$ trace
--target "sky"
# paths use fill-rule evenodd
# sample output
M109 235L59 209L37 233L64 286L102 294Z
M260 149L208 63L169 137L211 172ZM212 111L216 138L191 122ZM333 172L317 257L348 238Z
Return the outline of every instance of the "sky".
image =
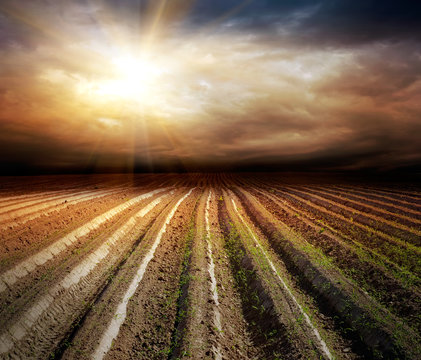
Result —
M0 157L1 173L86 172L119 171L333 170L337 171L380 170L421 169L421 5L418 1L364 0L248 0L244 1L228 0L1 0L0 5Z

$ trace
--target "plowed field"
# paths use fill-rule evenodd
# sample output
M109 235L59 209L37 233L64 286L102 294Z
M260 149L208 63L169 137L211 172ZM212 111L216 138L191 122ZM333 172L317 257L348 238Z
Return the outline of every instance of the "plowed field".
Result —
M0 188L0 359L420 359L421 239L421 189L409 185L312 181L279 175L239 174L164 174L160 175L123 175L2 178Z

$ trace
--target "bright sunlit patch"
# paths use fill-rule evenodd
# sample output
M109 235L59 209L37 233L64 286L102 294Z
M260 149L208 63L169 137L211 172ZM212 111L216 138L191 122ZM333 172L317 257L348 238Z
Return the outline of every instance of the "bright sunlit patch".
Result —
M73 83L77 93L85 98L95 102L122 101L129 101L156 106L157 100L162 101L165 97L162 84L166 84L162 76L170 72L168 61L164 64L160 59L144 56L140 57L128 56L116 56L110 60L106 70L107 76L89 79L72 74L68 80ZM58 82L63 79L63 73L51 71L43 75L43 78L51 82Z
M111 128L119 127L121 126L121 122L118 120L117 119L100 117L100 118L97 119L99 123L100 123L105 126Z
M112 77L108 80L98 82L95 87L95 93L100 96L114 96L128 99L141 101L143 99L154 89L151 88L158 86L159 78L167 71L160 67L154 62L145 58L138 58L127 56L122 56L112 59L111 70Z

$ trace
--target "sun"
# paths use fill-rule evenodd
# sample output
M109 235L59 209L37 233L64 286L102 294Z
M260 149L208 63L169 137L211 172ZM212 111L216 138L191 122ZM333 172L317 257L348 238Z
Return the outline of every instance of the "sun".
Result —
M146 56L137 57L124 55L112 58L110 65L110 78L98 82L95 87L95 93L99 96L108 96L122 98L137 101L144 101L151 96L159 85L160 78L169 71L158 64L159 63Z

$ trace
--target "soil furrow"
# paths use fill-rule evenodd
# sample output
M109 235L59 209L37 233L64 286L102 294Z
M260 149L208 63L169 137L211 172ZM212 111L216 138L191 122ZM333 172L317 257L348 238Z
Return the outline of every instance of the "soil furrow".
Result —
M45 192L37 193L33 194L29 194L6 198L0 199L0 208L1 212L5 207L7 207L10 205L23 206L20 204L24 204L29 201L39 201L39 200L49 196L57 196L69 194L72 194L67 191L47 191Z
M398 271L395 267L391 273L390 267L380 266L381 259L373 254L367 256L369 252L356 246L351 239L337 236L323 225L315 223L314 219L296 209L289 208L279 202L268 193L264 194L255 190L249 190L253 195L257 195L259 200L272 215L299 233L310 243L317 248L321 249L325 255L333 261L338 268L359 286L396 315L406 319L407 323L417 327L417 315L420 310L419 299L421 295L420 288L420 282L410 284L401 282L396 276ZM400 302L401 298L405 298L406 302ZM301 216L296 216L299 211ZM351 248L346 244L351 244Z
M340 185L342 186L334 186L338 188L349 191L357 192L371 198L388 200L393 204L397 203L409 207L414 210L420 211L421 204L421 200L412 198L406 198L398 194L395 196L390 196L393 194L387 193L383 193L378 191L374 189L369 189L358 187L351 187Z
M230 263L225 253L224 246L224 240L218 224L218 214L217 199L223 196L219 189L212 189L212 195L204 193L198 206L196 217L196 235L192 245L192 249L186 304L187 308L185 316L186 321L183 336L180 340L178 356L181 359L193 359L197 360L208 359L254 359L258 356L253 346L246 323L241 311L241 297L234 286L235 282L231 272ZM210 266L213 259L214 269ZM209 245L213 252L209 253ZM209 224L209 232L206 225ZM171 358L177 358L176 354Z
M146 198L150 197L159 192L165 191L167 188L163 188L138 196L97 217L88 223L80 227L64 237L56 241L36 254L3 273L0 276L0 292L6 291L7 287L12 287L19 279L24 277L35 270L39 266L44 264L50 260L70 246L80 238L118 214L129 207Z
M184 349L183 339L187 336L189 311L191 298L189 299L191 283L192 257L193 242L197 236L197 218L196 214L199 206L200 206L200 199L203 195L196 200L196 201L190 221L189 228L186 238L183 253L183 258L181 268L181 274L179 278L178 289L178 297L176 303L176 307L175 320L168 352L167 359L180 359L189 353Z
M120 327L125 321L127 314L127 308L129 301L136 292L140 283L141 282L150 262L154 257L156 250L160 244L162 238L181 203L187 198L188 198L194 189L190 189L174 206L169 214L168 214L162 227L155 238L151 248L148 251L137 270L135 276L131 282L129 287L124 295L122 301L118 304L116 312L101 338L99 344L95 349L93 356L94 359L103 359L107 354L109 352L114 341L118 342L117 338L120 332ZM165 350L163 348L163 352L161 355L165 354Z
M277 312L277 308L266 284L258 271L259 267L254 259L250 250L254 246L247 246L243 241L244 239L238 231L229 210L232 206L227 200L219 201L219 221L222 227L225 240L225 248L230 261L232 274L234 278L236 287L241 297L242 312L250 334L251 341L256 352L249 358L264 359L273 358L294 359L305 355L309 357L312 349L308 348L307 339L299 337L292 339L290 335L292 331L289 321L282 322L281 318L288 317L285 307L283 316ZM223 198L230 198L225 192Z
M72 194L68 196L61 196L55 199L48 200L35 203L23 206L16 209L6 209L0 216L0 222L3 224L0 226L5 226L3 223L12 221L20 218L26 216L39 212L46 211L54 207L62 204L66 202L78 201L82 201L85 199L93 199L93 198L107 195L110 191L104 192L92 191L88 191L81 194ZM10 226L7 223L6 226Z
M219 308L219 302L218 289L217 282L215 276L215 266L211 240L210 225L209 221L210 201L212 196L212 192L210 189L206 204L205 215L205 222L207 249L208 267L208 271L211 282L210 287L210 291L212 295L212 299L214 303L213 309L214 319L213 323L219 336L223 331L221 323L221 316ZM218 360L222 359L221 347L218 341L217 345L213 347L214 358Z
M60 274L67 273L73 268L77 266L80 258L84 257L93 252L99 247L104 240L104 236L118 230L123 223L136 214L139 208L144 207L145 211L152 206L160 194L159 193L153 197L146 199L137 204L130 207L123 212L98 227L83 237L45 264L39 267L32 273L17 282L11 290L0 295L1 310L0 315L0 325L11 317L15 316L16 310L24 307L31 303L31 299L46 288L52 288L55 284L55 280ZM158 204L158 208L163 205Z
M12 218L27 214L34 211L41 210L45 208L50 207L54 205L59 204L64 200L68 200L77 199L93 195L106 194L116 190L96 191L88 190L86 191L82 191L70 193L51 196L41 197L38 199L10 205L0 208L0 221L3 221Z
M243 224L244 224L255 242L257 247L259 247L270 266L270 267L277 277L283 286L290 296L293 301L298 307L306 322L312 330L321 348L323 354L329 359L333 359L333 357L325 342L321 337L318 331L314 326L309 317L304 311L302 307L298 302L295 297L290 290L269 258L267 254L258 240L239 212L236 204L234 199L231 199L235 210Z
M315 212L312 207L307 208L298 202L294 203L273 194L272 190L264 188L247 187L247 191L257 194L271 200L279 206L282 210L287 212L294 218L298 218L302 220L308 219L310 225L315 226L319 229L319 233L324 233L326 229L351 245L355 250L360 249L364 252L364 257L371 259L377 264L381 264L393 274L393 276L401 277L401 280L406 284L414 285L419 283L421 281L417 277L401 268L397 264L390 261L383 255L371 248L356 240L356 237L347 235L346 231L342 231L333 220L331 224L317 216L321 212ZM275 216L280 216L282 214L274 213Z
M419 191L410 191L403 189L396 190L396 189L389 188L385 188L369 187L365 186L364 188L374 192L384 193L395 196L400 197L406 197L420 201L421 201L421 192Z
M391 240L398 244L403 244L403 242L409 242L417 246L421 245L421 239L420 232L415 229L411 229L405 226L396 224L387 220L378 217L338 203L317 195L290 187L284 187L285 190L304 199L312 202L317 205L321 206L328 210L339 214L348 219L352 219L352 221L369 227L377 231L381 232L395 239Z
M420 319L421 275L420 243L421 205L420 188L408 179L356 178L346 174L246 173L174 174L70 175L64 176L9 177L0 179L0 359L67 359L228 360L331 359L352 360L367 359L414 360L421 357Z
M406 344L415 341L408 334L416 335L407 329L402 331L402 322L390 329L382 322L384 317L388 318L391 316L378 308L358 289L352 286L345 281L333 281L330 274L317 265L304 252L293 245L293 240L287 237L289 232L289 237L293 236L291 230L282 233L273 223L269 222L251 202L246 195L236 191L241 200L247 214L253 222L267 237L274 249L283 260L289 271L297 276L303 289L314 296L320 307L320 311L325 312L327 316L336 317L338 324L342 323L342 330L348 330L344 333L351 337L355 344L353 348L363 356L374 357L380 351L385 358L410 358L414 357L413 351L419 351L419 349L410 347L403 349L401 344L396 338L398 330L401 336L406 336ZM340 273L335 273L334 278L341 279ZM345 286L350 286L351 290L345 290ZM334 270L330 266L329 273Z
M349 189L345 190L338 187L328 187L324 186L322 187L318 187L315 189L320 189L327 193L348 199L350 199L374 208L378 208L383 209L393 214L397 214L411 220L416 220L421 221L421 211L417 211L412 209L394 204L388 202L370 198L369 194L363 195L357 191Z
M84 318L77 330L68 341L71 345L62 353L62 357L84 359L94 357L95 349L99 349L101 338L107 339L104 335L113 323L117 320L114 316L115 312L121 310L126 313L127 317L122 326L118 326L117 334L125 330L127 326L138 323L132 323L133 309L131 305L134 300L138 304L137 295L140 291L141 297L148 286L150 273L155 274L153 268L162 262L157 263L156 256L162 252L162 245L157 246L155 256L151 259L150 257L158 236L163 228L167 227L167 231L161 234L162 240L165 244L169 241L167 232L179 231L179 226L174 227L172 223L179 220L186 201L191 205L191 196L181 204L170 225L166 221L181 198L178 194L168 205L164 212L160 212L154 224L141 241L131 252L126 254L126 259L124 263L113 276L109 284ZM165 267L172 256L178 256L177 252L166 252L168 259L163 263ZM141 288L136 286L140 275L143 280ZM129 299L128 292L134 289L136 294ZM126 352L119 355L134 354L128 347ZM157 296L162 293L155 289L152 296ZM166 281L162 285L169 286L177 285ZM109 352L116 351L114 345ZM119 335L114 343L118 343ZM187 193L183 189L184 197ZM177 243L174 249L179 247ZM143 269L144 273L138 273ZM144 323L140 320L139 324Z
M409 217L404 214L394 213L387 210L378 205L377 206L373 206L355 199L355 197L341 193L337 193L323 189L306 187L300 187L313 194L315 194L352 209L355 209L361 212L376 216L376 218L381 218L389 221L396 226L405 225L406 229L413 231L419 235L416 229L420 228L421 220Z
M98 292L98 287L103 277L115 264L126 252L134 240L128 241L130 238L134 239L139 238L139 234L149 226L150 219L144 223L143 219L154 207L167 195L163 195L146 206L135 214L112 234L105 237L102 244L79 262L72 270L53 286L49 288L48 292L33 303L19 318L14 320L12 326L8 327L8 331L1 335L2 342L9 344L9 348L0 349L2 353L10 351L20 357L24 357L36 350L40 354L49 354L68 330L67 328L79 314L87 299L91 298L94 293ZM35 327L44 338L39 338L38 333L30 330ZM11 347L11 342L15 348Z
M339 228L341 232L350 236L362 244L370 248L378 251L383 255L387 257L390 261L419 276L421 274L419 257L415 247L410 247L410 244L405 245L400 242L397 244L395 239L383 233L374 230L364 225L349 219L340 214L329 210L324 207L317 205L310 201L286 192L275 191L274 193L282 199L286 199L289 202L302 208L304 208L312 213L318 218L330 224L335 228Z
M103 213L128 200L129 198L142 192L142 188L140 191L123 191L105 197L97 198L92 201L86 201L75 204L68 205L63 209L53 212L47 216L43 215L26 223L6 230L0 231L0 273L9 269L12 265L37 252L48 244L81 226L89 220L98 216L98 214ZM143 189L143 191L148 191L151 189Z
M76 196L74 199L67 200L61 201L63 200L58 201L55 205L50 206L38 205L28 208L19 209L19 210L5 214L8 218L8 220L2 221L2 224L0 224L0 230L7 230L12 229L15 227L24 225L28 222L37 218L51 214L65 208L70 205L86 202L93 200L97 200L103 197L109 196L118 192L114 191L110 191L108 192L80 196Z

